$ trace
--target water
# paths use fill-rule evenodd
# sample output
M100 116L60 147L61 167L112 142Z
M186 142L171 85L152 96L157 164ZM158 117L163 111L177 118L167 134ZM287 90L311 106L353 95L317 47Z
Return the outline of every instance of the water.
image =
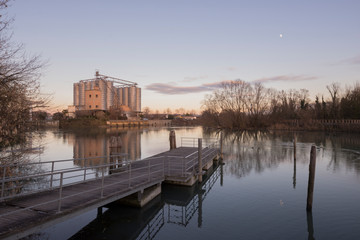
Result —
M217 165L208 173L203 184L190 187L179 187L163 185L162 194L147 206L141 209L119 206L104 207L101 215L94 210L65 222L55 225L29 237L31 239L210 239L358 239L360 235L360 139L358 135L346 134L331 135L323 133L297 133L297 161L293 160L293 133L275 132L262 133L258 132L225 133L224 156L224 165ZM44 146L43 151L32 154L34 161L42 161L93 156L108 154L108 141L111 136L121 136L124 147L120 150L128 154L132 160L144 158L169 149L169 132L173 128L159 128L157 129L137 129L117 131L107 129L73 132L49 131L43 132L39 145ZM313 208L312 215L305 212L310 151L312 144L317 146L317 156ZM208 133L198 128L176 128L177 144L180 145L180 137L215 137L216 133Z

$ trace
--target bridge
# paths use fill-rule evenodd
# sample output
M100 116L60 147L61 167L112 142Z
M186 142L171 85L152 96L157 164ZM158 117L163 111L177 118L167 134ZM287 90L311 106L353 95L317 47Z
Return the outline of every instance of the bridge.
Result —
M211 167L214 158L218 156L218 142L214 139L204 139L203 145L196 146L197 139L182 138L181 147L155 155L139 161L128 161L125 155L121 154L101 157L20 164L10 164L1 166L2 173L0 207L0 238L15 239L23 237L47 227L91 210L119 200L123 202L133 203L142 206L158 195L161 191L161 184L165 182L190 186L197 182L197 176L204 174L203 170Z

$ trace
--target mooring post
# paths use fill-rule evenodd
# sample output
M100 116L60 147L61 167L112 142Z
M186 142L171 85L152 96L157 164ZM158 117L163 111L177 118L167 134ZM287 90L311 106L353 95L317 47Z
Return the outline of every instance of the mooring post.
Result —
M297 138L296 140L296 135L294 132L294 161L296 161L296 146Z
M296 160L294 160L293 166L294 164L293 171L293 187L295 190L296 186Z
M198 140L198 181L201 182L202 182L202 140L200 137Z
M176 138L175 131L173 130L171 130L169 136L170 146L170 150L175 149L176 147Z
M222 161L223 157L223 132L221 132L220 135L220 158Z
M315 173L316 159L316 147L312 145L310 154L309 173L308 188L307 201L307 205L306 210L308 211L312 211L313 194L314 186Z

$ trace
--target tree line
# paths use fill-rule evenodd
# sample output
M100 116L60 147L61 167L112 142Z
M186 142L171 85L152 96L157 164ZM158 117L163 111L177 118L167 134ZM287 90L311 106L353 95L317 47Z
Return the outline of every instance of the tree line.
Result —
M326 87L330 95L330 99L326 99L322 96L316 96L313 102L309 97L309 91L305 89L281 91L274 89L265 87L260 83L254 84L240 80L236 80L223 83L220 88L207 95L203 101L202 124L209 127L219 127L231 129L240 129L267 128L279 123L291 120L300 120L303 122L308 122L315 119L360 119L360 85L356 84L352 87L341 89L340 84L336 83L332 83Z

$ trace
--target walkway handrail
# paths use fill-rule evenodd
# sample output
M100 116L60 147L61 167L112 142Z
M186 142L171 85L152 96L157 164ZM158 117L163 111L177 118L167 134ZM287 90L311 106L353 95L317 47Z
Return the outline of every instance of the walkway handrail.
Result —
M61 180L76 179L68 184L67 185L94 180L99 177L87 178L88 175L94 175L97 173L93 171L89 173L89 168L82 168L70 168L62 169L51 172L45 172L34 174L23 175L11 177L3 177L1 181L1 191L0 202L7 199L19 196L23 196L52 189L56 188L57 186L54 187L54 182L61 181L60 178L54 178L55 176L59 176L72 173L82 172L82 174L65 177ZM101 171L108 168L109 172L111 167L121 167L116 169L126 168L130 164L138 164L144 161L150 161L153 159L146 160L133 161L135 162L126 161L121 163L117 162L113 162L105 164L102 164L91 166L91 170L99 170ZM45 181L34 182L36 186L41 185L41 188L37 187L36 191L32 191L34 189L29 185L34 185L32 181L30 184L26 181L30 179L40 179L42 178L46 178ZM31 191L28 191L18 194L17 193L6 196L5 192L11 191L22 188L26 188ZM5 186L11 183L15 183L14 186L9 187ZM21 184L23 180L27 183ZM75 180L80 177L82 179Z
M90 179L84 182L91 181L101 180L101 186L96 187L96 186L88 190L77 192L66 196L62 196L63 188L72 185L85 181L74 182L66 184L63 183L64 179L64 174L78 171L80 170L74 170L61 172L57 173L60 174L60 185L55 188L59 193L58 198L37 204L24 208L18 209L18 210L0 214L0 218L10 214L14 214L16 212L23 211L32 208L57 202L58 204L57 211L60 212L62 205L62 200L80 195L86 193L95 191L100 190L100 198L104 197L103 193L105 189L112 186L126 183L126 187L120 191L127 189L137 185L135 180L139 178L146 176L147 180L141 184L147 183L149 184L154 181L153 178L157 181L164 178L164 161L159 161L151 164L150 160L145 160L133 162L126 166L121 166L123 167L114 170L126 170L124 171L116 172L112 174L105 176L105 168L116 164L105 164L97 166L102 171L101 177L94 179ZM105 178L110 178L115 177L119 175L125 175L123 174L130 176L120 181L108 183L104 182ZM15 196L2 197L1 200L6 200L11 198L29 195L30 193L25 194L19 194ZM141 173L136 175L132 175L131 173L136 171L141 171ZM35 191L30 194L36 193L42 191ZM54 188L50 188L45 190L55 189ZM113 195L117 192L112 192ZM133 165L139 165L137 166L131 166Z
M198 147L198 138L186 137L181 137L181 147ZM216 147L218 144L219 146L219 139L217 138L203 138L202 145L203 148L208 147Z

